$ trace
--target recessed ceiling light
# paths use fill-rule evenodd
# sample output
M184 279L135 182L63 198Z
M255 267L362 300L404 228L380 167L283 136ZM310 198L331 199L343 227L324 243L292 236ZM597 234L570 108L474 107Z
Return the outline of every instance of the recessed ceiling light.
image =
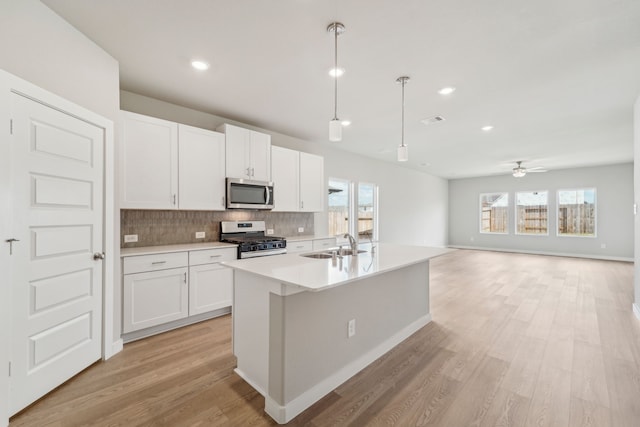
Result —
M343 127L346 127L351 125L351 121L349 120L342 120L341 123Z
M192 67L198 70L199 70L203 71L208 69L209 68L209 64L206 62L198 60L195 60L191 62Z
M332 77L338 77L342 76L345 72L345 69L340 67L336 68L331 68L329 71L329 75Z
M489 131L493 129L493 126L491 125L488 125L484 126L480 129L486 132L487 131Z
M454 87L444 87L439 90L438 93L442 95L448 95L454 92L457 89Z

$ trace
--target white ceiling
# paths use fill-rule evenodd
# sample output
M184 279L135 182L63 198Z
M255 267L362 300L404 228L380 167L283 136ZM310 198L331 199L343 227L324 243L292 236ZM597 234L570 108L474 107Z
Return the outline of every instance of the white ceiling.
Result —
M401 134L401 87L394 82L401 74L412 77L406 88L405 138L411 155L407 166L447 178L489 175L509 172L516 160L525 160L524 166L555 169L633 161L633 104L640 92L640 1L636 0L395 0L84 0L42 0L47 5L120 61L121 88L321 144L334 144L349 151L392 162ZM333 62L333 37L325 28L336 19L344 24L347 31L339 37L339 65L347 70L339 80L338 116L354 123L343 131L343 142L328 143L328 122L333 116L333 80L327 73ZM213 65L207 72L196 72L189 63L198 57ZM444 116L445 121L425 127L419 120L436 115ZM448 97L437 94L437 90L450 84L458 89ZM488 123L495 127L490 133L479 130Z

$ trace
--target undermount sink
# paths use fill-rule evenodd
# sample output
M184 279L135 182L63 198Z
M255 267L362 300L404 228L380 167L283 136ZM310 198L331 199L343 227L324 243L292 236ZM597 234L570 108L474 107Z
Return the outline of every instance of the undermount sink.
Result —
M350 249L343 249L337 252L340 255L352 255L357 254L355 255L366 252L368 251L364 250L358 250L355 252Z
M327 253L311 253L307 254L300 255L302 256L310 258L321 259L327 259L332 258L332 255Z

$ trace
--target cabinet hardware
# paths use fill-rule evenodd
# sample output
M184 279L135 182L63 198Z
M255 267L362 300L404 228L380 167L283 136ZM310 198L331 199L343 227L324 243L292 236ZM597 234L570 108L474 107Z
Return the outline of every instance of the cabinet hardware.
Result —
M301 201L301 209L304 208L304 203L305 202Z
M103 252L97 252L93 254L93 260L104 260L105 258L105 253Z
M12 255L12 250L14 241L15 242L19 242L20 240L13 238L11 238L6 240L6 242L10 244L10 255Z
M165 261L157 261L155 262L150 263L153 265L159 265L164 264L167 262Z
M173 194L173 205L176 205L176 194Z
M247 166L246 171L247 176L249 176L250 178L251 174L251 169L252 168L248 167Z
M225 196L221 197L221 206L224 207L225 205L225 197L223 197Z
M187 274L185 271L184 276L184 282L186 285L187 281Z
M211 255L210 258L217 258L221 257L221 255Z

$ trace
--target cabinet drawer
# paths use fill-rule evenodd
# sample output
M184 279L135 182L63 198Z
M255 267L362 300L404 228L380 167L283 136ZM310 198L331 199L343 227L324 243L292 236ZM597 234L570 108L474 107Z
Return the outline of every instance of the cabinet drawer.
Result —
M336 239L334 238L327 238L325 239L317 239L313 241L313 250L315 251L319 250L323 250L335 247L337 246Z
M287 242L287 252L289 253L293 253L313 250L313 244L311 240L306 240L304 241L297 241Z
M172 268L188 266L188 252L175 252L173 253L133 256L128 256L123 259L123 274L127 274L151 271L162 270Z
M189 266L197 265L215 263L237 259L237 248L233 247L228 248L213 249L190 251L189 254Z

